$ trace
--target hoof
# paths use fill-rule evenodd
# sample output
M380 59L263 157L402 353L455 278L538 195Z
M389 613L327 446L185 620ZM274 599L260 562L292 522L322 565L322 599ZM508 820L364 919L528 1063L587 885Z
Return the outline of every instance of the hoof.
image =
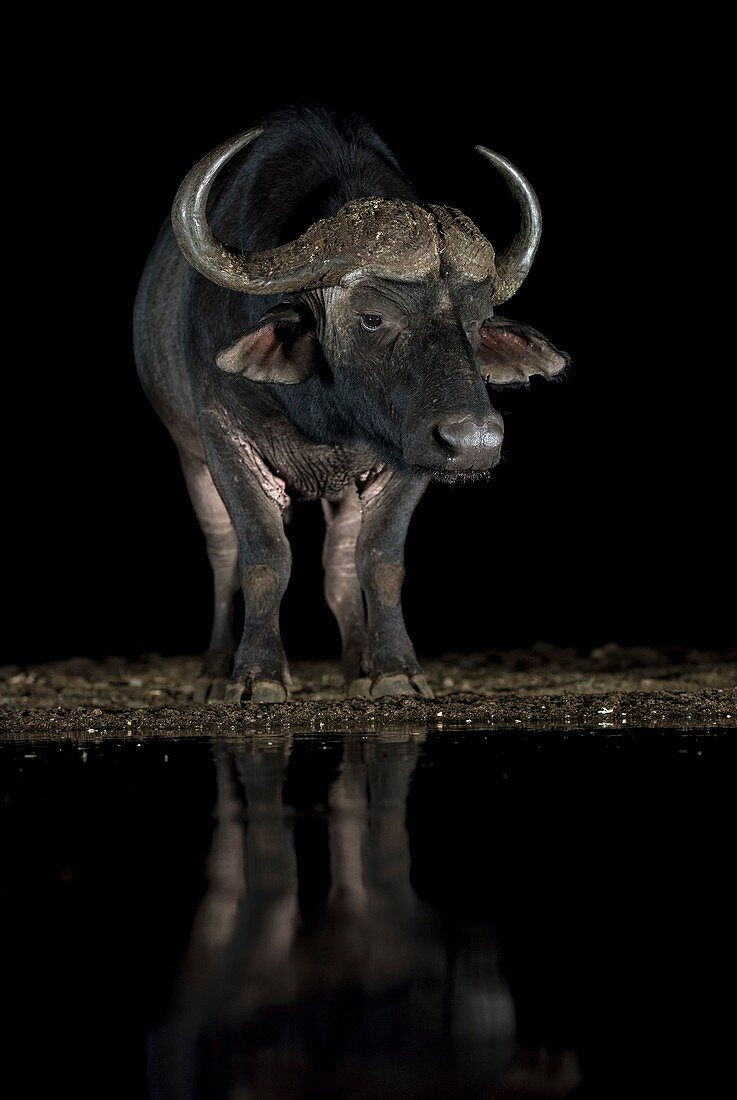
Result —
M226 678L207 676L203 675L197 678L194 685L193 702L197 704L214 703L218 703L224 701L227 684Z
M228 682L226 679L218 677L213 679L207 701L209 703L220 703L224 701Z
M240 680L235 680L228 683L225 688L224 702L230 704L237 704L250 701L256 703L284 703L287 698L287 690L281 682L266 680L258 680L254 681L249 693L247 682Z
M418 695L428 698L433 698L433 693L423 675L419 673L410 677L405 674L398 674L384 675L377 678L371 689L371 698L379 698L389 696L406 695L413 696Z
M257 703L284 703L287 699L287 692L284 684L276 681L264 680L258 680L253 683L251 697L251 701Z
M434 693L426 679L422 673L418 673L410 679L416 691L423 697L428 698L434 698Z
M362 677L352 680L348 686L346 694L348 698L368 698L371 694L371 680L367 677Z
M414 689L411 684L408 677L404 674L381 675L373 684L371 690L371 697L376 698L388 696L405 695L415 695Z
M211 684L211 678L202 676L196 679L194 684L193 699L195 703L201 704L206 702L209 692Z
M239 703L246 690L246 684L242 681L233 681L228 683L225 690L224 701L230 704L235 704Z

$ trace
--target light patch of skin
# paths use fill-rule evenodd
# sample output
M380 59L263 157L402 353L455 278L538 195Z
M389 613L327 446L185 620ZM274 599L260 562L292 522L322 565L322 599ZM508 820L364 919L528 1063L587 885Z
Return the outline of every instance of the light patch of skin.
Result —
M334 500L322 500L326 529L322 561L325 573L324 589L327 602L337 621L341 635L344 671L347 685L361 676L361 662L366 646L366 628L363 595L356 571L355 548L362 521L362 504L355 486L349 486L339 498Z
M223 406L218 406L216 411L219 423L224 434L236 444L241 462L255 477L266 496L282 510L286 509L291 502L286 490L285 481L274 473L263 460L254 446L232 415Z
M212 633L203 671L195 685L195 701L204 702L208 697L215 701L222 699L225 689L225 678L230 675L234 647L233 632L233 599L239 587L237 536L228 512L214 484L208 467L202 459L180 448L180 459L190 497L206 541L208 558L213 572L214 590L214 612Z
M265 616L272 608L277 596L279 587L277 573L266 564L256 564L245 571L243 578L243 589L250 609L254 615Z
M378 563L375 569L375 584L379 600L385 607L397 607L400 603L402 587L406 572L404 566L399 561L383 561Z
M532 376L537 375L549 379L561 372L569 363L568 355L554 348L547 339L531 327L497 315L481 326L477 334L479 341L477 352L483 374L487 381L495 385L526 383Z

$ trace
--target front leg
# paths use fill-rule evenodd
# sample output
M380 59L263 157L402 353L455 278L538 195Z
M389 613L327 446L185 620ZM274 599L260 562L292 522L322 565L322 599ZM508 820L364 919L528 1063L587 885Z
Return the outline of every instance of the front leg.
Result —
M288 669L279 629L279 608L290 576L291 550L284 530L283 513L288 502L283 485L269 470L229 416L221 409L217 413L205 414L201 428L209 469L235 529L238 545L238 563L245 608L245 623L242 638L234 657L233 674L225 693L225 702L238 702L245 696L256 702L283 702L287 699Z
M409 478L385 469L363 489L361 496L363 509L361 526L356 545L356 569L366 602L367 624L367 644L366 663L370 676L370 692L373 697L397 694L420 694L431 697L432 693L422 673L405 626L401 605L401 591L404 578L404 545L411 516L427 485L429 478ZM353 693L359 693L364 686L360 681L353 686Z
M346 685L350 685L361 676L362 656L366 647L366 628L363 595L356 571L356 544L362 521L362 507L356 487L351 483L338 498L322 499L326 527L326 532L322 559L325 573L325 597L338 623L342 642L343 667Z

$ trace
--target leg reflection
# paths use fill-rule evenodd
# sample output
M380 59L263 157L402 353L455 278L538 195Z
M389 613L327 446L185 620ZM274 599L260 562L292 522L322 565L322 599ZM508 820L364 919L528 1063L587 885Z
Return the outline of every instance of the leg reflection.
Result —
M424 903L412 889L406 811L409 787L422 750L422 736L388 731L368 739L347 738L330 752L318 741L293 742L270 734L271 745L256 738L244 747L219 749L215 757L217 800L206 891L196 916L171 1015L150 1041L151 1096L156 1100L327 1097L374 1097L388 1092L399 1097L503 1096L520 1084L520 1065L513 1063L514 1009L489 926L478 922L471 925L448 904L448 912ZM301 828L301 856L297 861L294 838ZM533 1095L522 1086L514 1095Z

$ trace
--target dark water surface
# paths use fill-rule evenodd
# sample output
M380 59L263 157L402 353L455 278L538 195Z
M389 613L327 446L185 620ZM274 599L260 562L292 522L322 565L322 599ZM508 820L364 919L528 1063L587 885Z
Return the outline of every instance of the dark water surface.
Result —
M247 1100L255 1098L670 1096L676 1086L702 1098L724 1093L718 1062L732 1040L723 1026L731 920L734 757L729 733L664 731L565 733L403 730L368 734L260 734L238 743L205 739L0 744L4 818L2 866L6 1008L27 1044L18 1096L40 1096L42 1076L70 1095Z

